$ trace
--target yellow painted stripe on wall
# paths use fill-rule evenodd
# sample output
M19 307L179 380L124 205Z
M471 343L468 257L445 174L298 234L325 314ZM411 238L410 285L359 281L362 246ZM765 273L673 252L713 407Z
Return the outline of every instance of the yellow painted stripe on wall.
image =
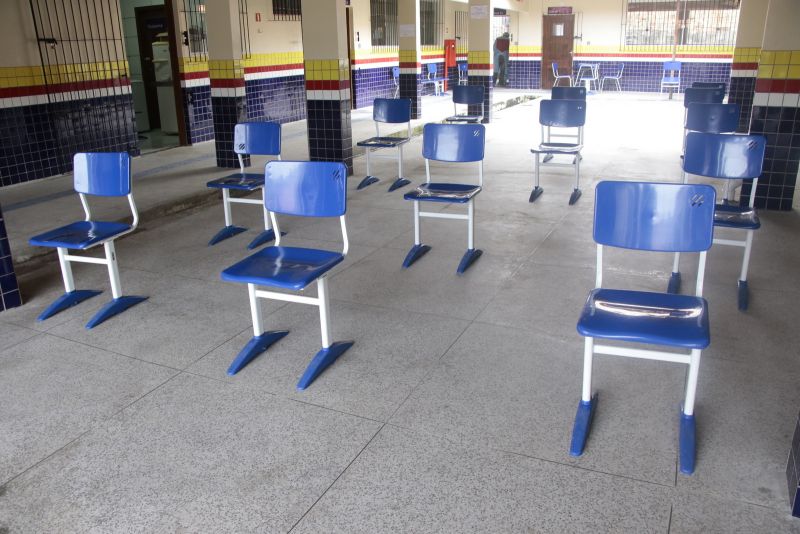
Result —
M342 59L329 59L327 60L306 60L304 63L306 80L350 80L348 60Z
M46 73L46 82L50 84L71 83L87 81L105 80L129 77L129 69L127 59L118 61L100 62L81 64L67 64L49 65L43 68L41 65L16 67L0 67L0 88L7 88L44 85Z

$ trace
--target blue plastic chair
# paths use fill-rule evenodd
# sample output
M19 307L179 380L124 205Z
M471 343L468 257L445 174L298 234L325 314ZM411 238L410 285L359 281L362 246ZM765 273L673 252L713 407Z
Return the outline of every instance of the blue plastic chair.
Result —
M586 101L587 93L585 86L565 87L556 87L554 86L551 91L551 100L581 100Z
M483 119L485 113L484 100L485 90L483 86L474 85L472 86L454 86L453 92L454 115L446 118L444 122L453 123L480 123ZM481 111L480 114L469 114L469 106L480 106ZM458 114L458 104L467 106L467 113Z
M620 81L622 77L625 65L624 63L620 63L618 71L617 71L612 74L602 76L600 86L600 90L603 91L605 87L606 80L611 80L616 84L618 91L621 92L621 88Z
M131 191L131 158L128 153L79 153L74 155L74 189L78 194L85 213L85 220L69 224L32 237L29 241L30 245L56 248L66 293L59 297L39 315L38 320L42 321L101 292L97 290L76 290L70 262L99 264L106 265L108 269L113 300L102 307L87 323L86 328L90 329L148 298L139 296L123 296L114 244L115 240L134 231L138 224L138 213ZM87 196L116 197L127 197L132 215L132 224L93 220ZM67 252L88 250L103 244L105 258L98 258L76 255Z
M681 62L675 61L669 61L663 63L663 73L660 85L660 92L663 92L665 88L668 89L675 89L680 93L681 77L681 70L682 66Z
M267 247L222 271L221 280L247 284L254 331L254 336L241 351L228 369L229 376L235 374L271 345L289 333L285 330L265 332L258 298L270 299L314 305L319 307L321 328L322 348L312 360L297 385L298 390L305 390L328 366L353 345L352 341L332 342L327 272L344 260L349 248L345 217L347 169L344 164L331 162L282 162L272 161L266 164L265 208L269 211L276 234L275 245ZM339 217L343 239L342 253L325 250L282 246L276 214L306 217ZM288 293L262 290L258 286L294 291L303 291L316 280L318 297L311 297Z
M595 289L590 292L577 324L577 330L585 339L583 383L581 400L577 409L570 448L570 455L579 456L583 453L598 402L598 394L592 392L592 373L593 355L600 354L649 359L687 364L689 368L680 420L680 471L686 474L693 474L695 463L695 423L694 408L701 351L710 344L708 305L702 294L706 255L713 241L715 190L712 186L633 182L603 181L596 186L594 225L594 239L597 244L597 265ZM603 246L658 252L699 252L698 276L694 296L602 288ZM664 346L689 352L670 352L613 345L595 345L595 339L603 339Z
M727 180L752 180L749 202L745 207L720 202L716 207L714 224L719 227L728 228L745 232L745 240L715 239L714 244L744 247L744 254L738 284L738 309L744 311L748 306L748 288L747 277L754 233L760 226L760 221L754 208L755 194L759 177L762 171L766 145L766 140L763 136L718 134L690 132L687 137L686 153L683 165L683 182L687 182L689 174L706 177ZM668 289L669 293L677 293L680 289L679 253L676 253Z
M399 82L400 70L399 66L395 66L391 69L394 86L393 98L399 98L400 83Z
M740 108L739 104L705 103L693 102L688 105L686 114L685 129L688 131L707 133L734 133L738 127L740 112Z
M221 190L222 194L225 222L225 227L212 237L207 245L211 246L247 230L246 228L234 225L232 221L231 204L255 204L263 207L264 176L260 173L246 173L243 155L276 156L280 161L281 143L281 124L270 122L249 122L236 124L234 131L234 151L238 156L241 172L207 182L207 187ZM275 234L270 224L269 214L264 211L264 231L254 238L247 248L252 249L275 239ZM262 199L244 198L233 198L229 195L231 190L249 193L258 190L262 190Z
M534 187L529 198L529 202L533 202L539 198L544 191L539 184L540 166L575 166L575 187L570 197L569 204L574 205L582 194L579 187L581 152L583 145L583 129L586 117L586 102L582 100L541 100L539 119L541 130L541 141L539 146L530 150L534 155ZM572 163L548 163L554 155L566 155L573 158ZM553 127L558 128L577 129L577 133L551 133ZM569 143L552 141L556 138L568 138L574 141ZM540 157L543 153L545 157L540 163Z
M485 148L485 127L480 124L425 124L423 132L423 153L426 169L426 182L404 196L405 200L414 201L414 244L403 262L403 268L408 268L432 248L422 243L420 235L420 217L468 220L468 247L457 268L457 274L463 274L482 254L481 250L474 247L474 199L481 192L483 184L483 163ZM461 163L477 162L478 171L478 184L450 183L439 183L431 182L430 161ZM468 214L420 211L420 202L437 202L467 205Z
M434 86L434 95L440 95L444 94L444 83L448 79L438 75L438 68L436 63L426 63L426 75L423 79L423 84L429 84Z
M398 177L390 186L388 190L390 192L409 184L410 180L403 178L403 146L411 140L411 99L390 99L376 98L373 104L373 118L376 129L376 136L358 142L357 146L365 148L366 160L366 175L357 186L359 190L379 181L378 177L371 175L371 152L382 149L397 149L396 157L398 164ZM406 123L407 132L405 137L388 136L381 136L380 129L380 124L401 124ZM392 159L396 156L374 155L375 158L388 158Z
M551 63L552 73L554 78L554 82L553 87L558 86L559 81L565 79L568 81L568 85L572 87L572 78L571 74L559 74L559 68L558 63L554 61Z
M723 90L723 94L725 92L727 87L724 82L693 82L691 87L696 88L708 88Z
M468 85L468 64L465 62L456 64L458 65L458 85Z

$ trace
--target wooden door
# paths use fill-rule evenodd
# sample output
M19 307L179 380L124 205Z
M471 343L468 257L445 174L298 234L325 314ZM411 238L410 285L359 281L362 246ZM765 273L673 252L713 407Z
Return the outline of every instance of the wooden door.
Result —
M151 129L160 128L160 119L157 90L157 86L153 61L153 49L152 44L156 39L157 35L168 31L167 16L164 5L139 7L135 9L138 42L140 55L142 78L146 97L148 118Z
M572 74L572 61L574 42L574 14L567 15L547 15L543 16L541 82L544 89L549 89L553 87L554 79L551 65L553 61L557 62L560 74ZM561 85L565 85L562 80Z

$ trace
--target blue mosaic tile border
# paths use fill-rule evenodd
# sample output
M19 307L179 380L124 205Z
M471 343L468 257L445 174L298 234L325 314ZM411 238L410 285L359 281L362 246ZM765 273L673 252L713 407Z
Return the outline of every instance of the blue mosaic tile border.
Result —
M307 114L309 153L311 161L326 161L343 162L347 167L349 175L353 173L353 147L350 100L307 100Z
M509 62L509 71L508 76L510 88L521 89L541 89L541 60L513 60Z
M183 102L185 126L189 143L196 143L210 140L214 138L214 129L212 109L210 84L205 86L183 88Z
M305 77L300 75L271 78L253 80L247 80L245 84L246 94L247 120L254 121L273 121L281 124L305 119L307 117L305 83Z
M492 102L494 82L493 84L493 76L481 76L471 75L468 79L468 83L470 86L481 85L485 88L484 95L483 118L482 123L490 123L493 116ZM468 113L477 115L482 112L481 107L476 105L475 106L469 105L468 108Z
M623 91L640 92L660 92L660 84L663 74L663 61L652 62L642 61L616 61L599 59L595 60L577 60L573 61L573 77L576 76L580 63L599 63L599 77L613 75L618 72L620 64L625 64L620 84ZM683 62L681 74L681 92L697 81L719 82L729 84L732 64L715 62L711 63Z
M728 103L736 103L740 105L741 111L739 123L737 130L738 133L749 133L752 109L755 91L756 77L731 77L729 86Z
M400 73L399 80L400 87L399 92L399 98L406 98L411 100L411 119L420 119L422 110L422 82L421 84L422 75Z
M16 307L21 305L21 298L12 260L11 251L3 216L2 210L0 207L0 311Z
M234 129L236 124L247 120L246 97L212 97L213 116L216 162L218 167L231 168L239 168L238 156L233 150ZM244 161L245 165L249 165L249 156L245 156Z
M376 98L393 98L396 90L392 76L392 67L385 67L352 69L351 74L351 86L355 95L355 109L371 106Z
M774 210L791 210L798 170L800 166L800 108L753 106L749 133L766 136L767 142L763 172L759 178L755 202L756 207ZM749 199L751 184L745 183L742 188L741 200Z

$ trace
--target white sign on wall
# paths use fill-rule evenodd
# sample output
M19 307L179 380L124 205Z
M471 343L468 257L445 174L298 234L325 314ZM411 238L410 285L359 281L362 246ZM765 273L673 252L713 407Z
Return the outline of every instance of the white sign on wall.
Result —
M487 19L489 16L489 5L474 5L470 7L470 18L475 19Z
M415 37L415 24L400 24L399 27L399 37Z

